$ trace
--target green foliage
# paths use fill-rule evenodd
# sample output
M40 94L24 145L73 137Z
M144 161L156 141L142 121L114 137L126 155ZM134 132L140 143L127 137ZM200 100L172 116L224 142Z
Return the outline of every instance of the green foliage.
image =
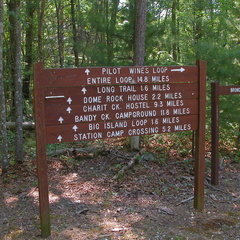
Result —
M240 73L239 22L240 6L239 1L218 0L214 1L180 1L174 9L172 1L157 1L149 0L148 5L146 42L146 52L145 65L195 64L196 57L207 61L208 69L208 82L219 80L221 85L240 84ZM51 0L46 2L44 16L42 38L44 67L49 68L60 66L59 50L62 46L64 58L63 67L75 67L73 46L76 46L80 66L124 66L133 64L133 50L135 1L131 0L125 1L97 1L93 0L74 1L74 12L73 16L70 3L62 1L60 22L63 28L59 29L56 11L56 1ZM29 35L27 31L29 24L33 22L32 36L33 48L32 55L33 63L37 62L39 58L38 43L38 29L39 25L40 1L27 1L21 3L22 45L22 64L24 71L23 75L31 75L29 88L32 92L32 72L33 66L25 70L27 49L25 43ZM14 89L12 75L12 64L10 44L9 40L11 27L9 21L9 17L14 17L15 13L8 11L6 3L4 21L4 80L7 103L8 120L13 121L14 97ZM236 138L238 133L239 115L239 96L221 96L221 114L220 118L223 137L225 141L234 141L229 136L233 134ZM31 99L24 101L24 121L32 121L33 117L32 103ZM167 146L181 148L183 142L177 139L184 139L186 136L181 136ZM14 133L9 133L9 142L10 152L14 150ZM63 33L63 43L58 41L60 29ZM76 39L73 38L73 26L76 26ZM209 116L210 110L208 106L207 124L209 129ZM33 147L28 139L26 146ZM181 154L184 156L188 153L184 150ZM176 15L175 21L172 13ZM71 20L75 17L75 23Z
M29 133L31 134L25 134L23 148L23 152L29 156L30 157L34 157L32 158L36 157L36 144L35 137L33 133ZM26 136L27 135L29 136Z

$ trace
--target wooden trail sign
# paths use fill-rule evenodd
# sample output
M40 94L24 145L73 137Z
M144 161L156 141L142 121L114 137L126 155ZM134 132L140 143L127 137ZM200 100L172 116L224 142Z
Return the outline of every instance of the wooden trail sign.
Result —
M46 144L53 143L73 142L87 140L166 133L182 131L196 130L196 138L194 198L194 206L198 209L204 209L204 171L205 149L205 117L206 95L206 62L197 60L197 65L191 66L160 66L150 67L146 66L120 67L100 67L57 69L44 69L42 62L35 64L34 75L35 113L37 148L37 159L38 171L40 215L42 235L47 236L51 234L50 225L46 152Z
M240 94L240 85L222 86L220 86L219 82L212 82L211 85L211 134L212 142L211 163L211 182L214 186L219 184L219 106L220 108L219 101L219 96L222 95L233 95Z

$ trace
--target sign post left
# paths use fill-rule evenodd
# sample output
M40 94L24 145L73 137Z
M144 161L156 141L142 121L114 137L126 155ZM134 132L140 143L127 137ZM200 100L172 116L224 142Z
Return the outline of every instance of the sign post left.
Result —
M44 94L43 87L44 89L43 77L42 77L44 73L43 68L43 64L44 63L40 62L34 65L34 100L35 116L36 138L36 142L37 164L38 186L39 190L39 209L40 213L41 233L42 237L46 238L51 235L50 217L49 206L48 180L48 171L46 155L46 140L45 121L44 98Z

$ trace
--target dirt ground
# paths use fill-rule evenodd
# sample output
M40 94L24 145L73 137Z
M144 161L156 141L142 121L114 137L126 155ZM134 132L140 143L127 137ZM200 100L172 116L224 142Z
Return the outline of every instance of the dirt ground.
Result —
M48 158L49 174L49 184L51 227L52 235L47 239L58 240L62 239L66 240L81 239L88 240L147 239L151 240L158 239L187 239L191 240L198 239L211 239L240 240L240 164L234 162L229 159L222 160L220 171L220 183L217 187L210 184L210 161L206 157L205 209L201 212L193 208L193 160L187 157L183 158L177 152L167 156L157 153L150 148L138 158L138 163L115 180L114 176L136 153L109 144L108 147L94 153L83 153L69 152ZM0 176L0 239L6 240L11 239L40 239L40 224L38 206L38 193L35 160L28 159L21 165L9 170L8 174Z

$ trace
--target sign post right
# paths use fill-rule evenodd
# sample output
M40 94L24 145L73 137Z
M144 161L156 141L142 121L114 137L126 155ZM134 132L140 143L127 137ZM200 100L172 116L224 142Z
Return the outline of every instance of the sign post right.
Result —
M211 132L212 142L211 163L211 182L214 186L219 184L219 169L218 171L219 165L219 96L222 95L231 95L240 94L240 85L222 86L220 86L219 82L216 81L211 83L211 127L212 134Z

